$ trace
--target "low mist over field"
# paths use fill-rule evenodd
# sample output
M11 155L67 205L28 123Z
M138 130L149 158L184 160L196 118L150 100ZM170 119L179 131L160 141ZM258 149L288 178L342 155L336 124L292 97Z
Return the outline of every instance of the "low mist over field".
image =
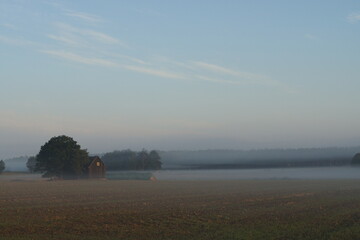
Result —
M243 151L241 150L212 150L190 151L175 151L161 152L161 155L164 162L164 167L172 168L185 167L189 168L193 167L202 168L211 168L262 167L282 167L286 166L290 167L303 166L324 166L349 165L355 153L360 152L360 147L350 147L348 148L331 148L287 149L264 149Z
M7 159L4 160L6 168L5 167L5 171L19 171L21 172L28 171L27 166L26 168L26 163L28 159L28 157L26 156L21 156L23 157L19 157Z

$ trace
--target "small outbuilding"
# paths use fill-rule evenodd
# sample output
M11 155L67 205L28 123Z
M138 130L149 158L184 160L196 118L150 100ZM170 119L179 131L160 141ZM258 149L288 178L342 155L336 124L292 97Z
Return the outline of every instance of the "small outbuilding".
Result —
M93 156L95 157L89 157L89 161L88 162L85 166L85 171L87 175L88 178L105 178L105 166L102 160L97 156Z

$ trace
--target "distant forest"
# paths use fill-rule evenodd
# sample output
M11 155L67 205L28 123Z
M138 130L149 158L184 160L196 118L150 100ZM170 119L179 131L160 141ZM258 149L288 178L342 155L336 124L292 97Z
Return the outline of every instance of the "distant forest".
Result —
M360 145L359 147L339 148L312 148L290 149L274 149L252 150L212 150L190 151L164 151L160 153L163 163L163 167L167 169L218 169L241 168L264 168L287 167L305 167L328 166L343 166L350 165L353 157L355 154L360 152Z

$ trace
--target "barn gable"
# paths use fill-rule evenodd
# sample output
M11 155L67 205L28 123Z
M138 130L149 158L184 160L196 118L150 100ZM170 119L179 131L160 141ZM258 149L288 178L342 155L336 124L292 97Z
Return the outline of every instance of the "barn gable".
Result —
M93 156L95 157L89 157L89 161L88 162L85 166L85 171L87 175L88 178L105 178L105 166L102 160L97 156Z

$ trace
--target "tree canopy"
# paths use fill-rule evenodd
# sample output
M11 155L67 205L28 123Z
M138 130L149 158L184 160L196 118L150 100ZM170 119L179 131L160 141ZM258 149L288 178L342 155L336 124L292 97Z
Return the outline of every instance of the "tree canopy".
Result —
M26 166L31 173L35 172L36 162L36 157L32 156L33 157L29 157L26 163Z
M352 159L352 160L351 164L354 165L360 165L360 153L359 153L355 154L355 155Z
M42 146L39 152L36 157L36 165L34 170L44 173L43 177L50 177L69 178L78 177L82 175L83 171L83 167L88 160L88 153L86 149L81 149L80 145L70 137L64 135L55 137L52 138Z
M161 169L162 165L161 158L157 151L153 150L149 152L148 158L149 159L146 166L144 167L147 169L154 169L158 170Z
M145 149L139 152L137 152L127 149L129 150L115 151L104 154L102 158L108 170L156 170L161 169L161 159L157 151L153 150L150 153Z
M4 171L5 167L5 162L2 160L0 160L0 173L2 173Z

